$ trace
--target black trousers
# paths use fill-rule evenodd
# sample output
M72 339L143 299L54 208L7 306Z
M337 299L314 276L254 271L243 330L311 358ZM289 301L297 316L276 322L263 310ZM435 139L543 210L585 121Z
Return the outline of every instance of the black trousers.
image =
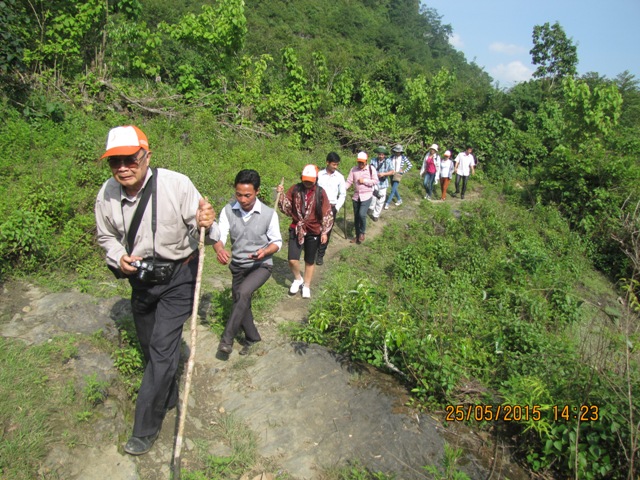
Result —
M176 405L178 398L178 388L176 377L179 364L183 325L192 313L193 299L198 262L197 254L187 263L178 264L171 280L167 285L146 286L134 279L129 280L133 288L131 299L132 310L138 338L142 348L146 365L136 404L133 435L138 437L152 435L160 429L166 409Z
M232 274L232 293L233 305L231 314L228 320L223 334L220 343L226 345L232 346L235 337L239 332L241 328L244 332L246 340L250 342L256 342L262 340L255 325L251 307L253 293L263 285L268 280L271 275L272 265L262 264L247 268L240 267L232 263L229 267Z
M328 232L327 237L327 242L324 244L320 243L318 250L317 256L320 257L324 257L325 254L329 243L332 231L335 226L336 219L337 213L335 205L332 205L331 208L334 221L333 225L330 231Z
M457 174L456 176L455 183L455 194L458 194L460 191L460 183L462 179L462 186L461 195L465 195L466 192L468 176L462 176Z

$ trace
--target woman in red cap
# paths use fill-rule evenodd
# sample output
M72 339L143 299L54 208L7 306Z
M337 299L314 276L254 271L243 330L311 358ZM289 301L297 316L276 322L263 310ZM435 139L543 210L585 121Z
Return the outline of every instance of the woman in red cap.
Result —
M289 237L288 258L290 269L294 277L289 293L295 296L302 287L302 298L310 298L310 287L315 267L315 260L319 245L327 242L327 236L333 225L334 221L329 200L325 191L317 185L318 167L310 164L304 167L301 177L301 182L290 187L286 194L279 197L278 206L283 213L293 219L289 229ZM303 277L300 271L300 257L303 249L304 255L305 268ZM281 193L284 189L279 185L276 190Z

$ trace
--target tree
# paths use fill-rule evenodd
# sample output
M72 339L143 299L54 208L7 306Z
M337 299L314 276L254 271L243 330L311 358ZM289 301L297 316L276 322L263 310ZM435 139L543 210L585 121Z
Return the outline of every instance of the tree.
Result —
M532 57L533 64L538 66L532 77L537 78L550 78L552 87L556 79L561 79L568 76L572 77L576 75L578 62L577 49L572 40L568 38L558 21L551 26L548 22L541 26L535 25L533 31L533 47L530 53Z

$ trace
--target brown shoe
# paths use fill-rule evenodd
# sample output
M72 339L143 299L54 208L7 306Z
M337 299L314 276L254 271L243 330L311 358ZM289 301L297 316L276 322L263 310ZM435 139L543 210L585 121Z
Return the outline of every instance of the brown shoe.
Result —
M364 242L365 238L365 234L360 234L358 241L358 243L360 243Z
M355 237L351 239L350 242L351 243L359 243L359 237Z

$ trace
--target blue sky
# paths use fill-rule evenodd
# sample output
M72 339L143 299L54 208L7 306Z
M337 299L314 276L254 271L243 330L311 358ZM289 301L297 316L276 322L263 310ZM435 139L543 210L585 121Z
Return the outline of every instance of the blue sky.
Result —
M474 61L496 80L501 87L509 87L518 82L528 80L536 67L531 64L532 32L535 25L552 24L558 21L567 35L577 47L578 60L578 73L596 72L609 78L613 78L627 69L640 81L640 0L422 0L423 5L436 10L442 17L441 22L452 26L453 34L449 41L455 48L464 53L467 61Z

